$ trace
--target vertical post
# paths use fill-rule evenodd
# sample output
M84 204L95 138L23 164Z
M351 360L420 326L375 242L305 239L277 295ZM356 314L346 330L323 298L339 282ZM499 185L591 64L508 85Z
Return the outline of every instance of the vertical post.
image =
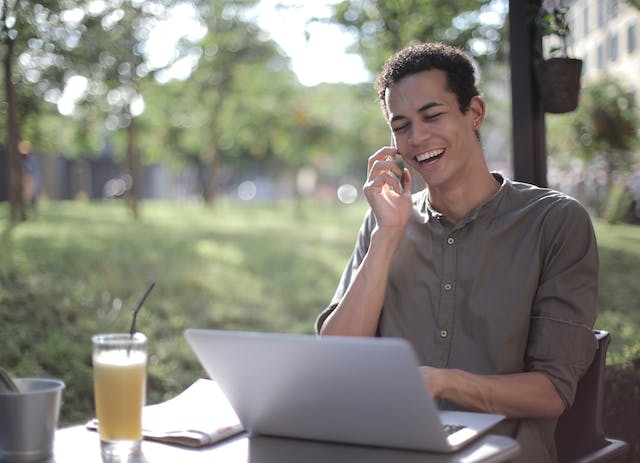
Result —
M540 40L535 33L534 26L530 18L532 13L538 10L541 6L542 0L509 0L509 27L512 106L513 171L515 180L529 183L542 187L547 187L546 140L544 112L538 94L534 73L534 63L536 59L536 41Z

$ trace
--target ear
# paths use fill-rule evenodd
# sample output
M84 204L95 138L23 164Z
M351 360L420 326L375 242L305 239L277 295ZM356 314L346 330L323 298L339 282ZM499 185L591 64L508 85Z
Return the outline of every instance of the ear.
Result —
M479 96L474 96L471 100L469 106L468 113L471 117L473 128L475 131L479 130L483 122L486 112L485 103L483 99Z

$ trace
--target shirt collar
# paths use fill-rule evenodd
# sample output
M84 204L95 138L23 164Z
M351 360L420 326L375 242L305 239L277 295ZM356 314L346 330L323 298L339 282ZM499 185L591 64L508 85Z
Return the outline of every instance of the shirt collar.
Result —
M500 202L501 199L504 195L508 181L500 172L491 172L492 176L499 182L499 187L497 191L484 201L469 211L455 226L455 228L461 228L470 222L495 210ZM444 221L448 221L447 217L443 214L434 209L429 200L428 191L426 187L420 194L420 211L427 214L430 219L435 219L440 222Z

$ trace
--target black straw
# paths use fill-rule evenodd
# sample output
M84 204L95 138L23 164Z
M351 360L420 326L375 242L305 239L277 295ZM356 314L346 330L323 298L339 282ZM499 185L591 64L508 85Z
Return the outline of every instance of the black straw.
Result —
M152 282L141 299L136 308L133 314L133 317L130 329L130 335L132 338L135 333L135 325L138 313L147 297L155 285L155 282Z

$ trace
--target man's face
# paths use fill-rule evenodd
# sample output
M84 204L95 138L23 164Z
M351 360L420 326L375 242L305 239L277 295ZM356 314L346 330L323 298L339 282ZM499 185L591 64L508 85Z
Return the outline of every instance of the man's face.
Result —
M389 123L393 132L398 150L409 164L420 173L430 188L446 187L454 182L468 181L473 174L467 161L472 150L480 146L475 134L474 120L479 126L484 108L480 99L476 97L472 100L469 110L464 114L460 111L456 95L447 89L445 72L438 70L429 70L407 76L386 90L385 100L389 115Z

